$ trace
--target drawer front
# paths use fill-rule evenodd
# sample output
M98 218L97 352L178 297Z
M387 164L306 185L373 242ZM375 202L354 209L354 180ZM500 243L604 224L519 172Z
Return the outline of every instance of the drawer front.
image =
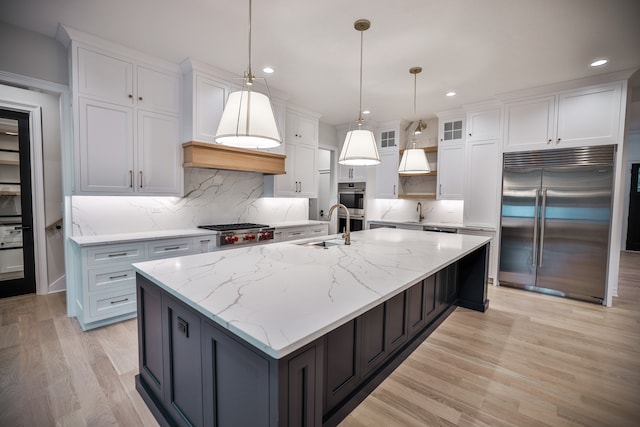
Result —
M191 254L195 252L193 239L177 239L161 240L147 243L147 250L148 258L152 259L155 258L164 258L185 255Z
M87 263L89 266L96 265L106 265L110 263L117 263L124 262L131 263L144 260L145 258L144 244L134 244L126 245L122 245L107 245L98 247L94 247L87 250Z
M89 295L89 313L90 319L84 319L88 322L99 320L120 315L131 313L136 311L136 291L134 286L130 289L114 293L105 293Z
M121 287L135 287L136 279L135 271L130 264L120 266L119 268L93 269L88 270L88 286L89 292L99 292Z
M309 230L309 236L317 236L328 235L328 228L327 224L322 226L311 228Z
M305 229L292 229L288 230L284 230L284 241L300 239L307 237L307 234Z

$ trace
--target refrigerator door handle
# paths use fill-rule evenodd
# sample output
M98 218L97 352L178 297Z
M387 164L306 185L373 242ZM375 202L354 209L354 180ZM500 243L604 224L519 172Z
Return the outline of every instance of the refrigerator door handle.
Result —
M535 267L537 263L537 249L538 241L537 243L538 231L538 220L539 214L538 216L539 202L539 189L535 189L535 202L534 213L533 217L534 221L533 240L532 245L533 250L532 251L532 267Z
M541 222L540 229L541 227L540 236L539 254L538 258L539 262L538 266L541 267L543 266L543 253L545 233L546 206L547 202L547 190L546 188L542 190L543 198L542 196L541 218L540 217Z

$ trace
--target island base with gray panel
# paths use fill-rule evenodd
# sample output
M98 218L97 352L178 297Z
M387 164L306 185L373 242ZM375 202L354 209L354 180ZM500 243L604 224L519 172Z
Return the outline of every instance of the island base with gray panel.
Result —
M488 244L484 244L424 279L282 358L275 358L252 345L139 274L137 278L140 374L136 378L136 387L160 424L170 426L335 426L350 412L408 356L458 306L481 311L486 310Z

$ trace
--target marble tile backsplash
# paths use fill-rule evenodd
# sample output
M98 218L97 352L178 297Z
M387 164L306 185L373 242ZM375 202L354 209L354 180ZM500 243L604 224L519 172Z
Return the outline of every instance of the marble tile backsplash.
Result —
M185 170L185 197L175 197L123 196L72 196L73 236L81 236L188 228L206 224L244 222L256 222L263 223L306 220L308 216L308 199L300 198L263 198L263 175L257 173L191 168Z
M424 222L438 223L463 224L463 201L451 200L436 201L432 200L381 199L374 199L367 202L367 220L374 220L405 221L418 221L417 202L421 202L423 215L425 216Z

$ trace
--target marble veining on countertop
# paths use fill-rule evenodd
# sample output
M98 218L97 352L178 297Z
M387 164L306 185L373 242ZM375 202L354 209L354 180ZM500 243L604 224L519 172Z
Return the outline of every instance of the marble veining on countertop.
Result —
M304 246L291 242L252 246L223 251L139 263L133 264L137 271L165 290L211 319L276 359L284 356L370 309L488 242L488 237L381 228L352 233L352 245L331 247L326 249ZM338 236L324 236L329 240Z
M162 239L168 238L189 237L203 236L208 235L217 234L217 232L198 228L192 228L188 229L163 230L125 233L123 233L81 236L73 236L69 238L80 246L86 246L116 243L122 243L139 242Z

